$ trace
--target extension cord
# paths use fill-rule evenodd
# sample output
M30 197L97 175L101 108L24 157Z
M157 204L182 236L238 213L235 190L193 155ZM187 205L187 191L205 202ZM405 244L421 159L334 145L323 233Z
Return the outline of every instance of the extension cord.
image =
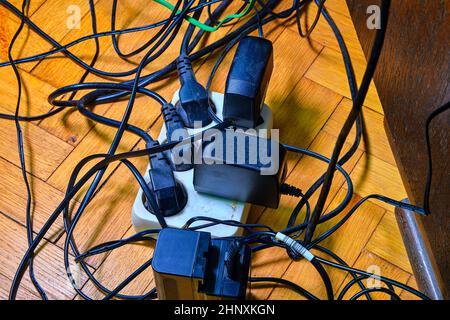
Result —
M182 228L189 219L199 216L208 217L221 220L232 220L245 222L250 208L250 204L199 193L194 189L193 182L193 173L194 169L180 172L178 171L174 172L175 178L184 186L188 198L186 206L178 214L165 218L168 227L175 228ZM132 222L134 227L137 232L150 229L159 229L160 225L155 215L149 212L144 206L142 189L139 189L132 210ZM241 229L237 227L219 224L201 230L210 233L214 237L227 237L240 235ZM260 125L256 127L257 131L261 129L267 129L269 134L273 124L273 119L272 112L268 106L264 105L261 114L263 121ZM211 92L211 100L214 104L218 118L222 120L222 115L224 95L216 92ZM190 136L218 124L213 122L207 126L197 129L188 129ZM163 125L159 135L158 140L161 144L166 142L166 127ZM179 99L178 90L173 97L172 104L176 105ZM148 167L144 178L146 182L149 182ZM205 221L200 221L192 224L192 226L200 225L205 223Z

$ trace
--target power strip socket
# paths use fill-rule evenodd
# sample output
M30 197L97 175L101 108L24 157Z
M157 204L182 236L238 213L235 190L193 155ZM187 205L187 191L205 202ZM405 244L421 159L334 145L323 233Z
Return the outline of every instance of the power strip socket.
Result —
M193 182L193 175L194 169L180 172L174 172L175 177L184 187L186 191L188 199L185 207L182 211L175 215L165 218L168 227L175 228L182 228L188 220L194 217L200 216L209 217L221 220L232 220L245 222L250 208L250 204L199 193L194 189ZM160 225L155 215L148 211L144 205L144 198L142 189L139 189L132 210L132 222L134 227L137 232L150 229L159 229ZM214 237L227 237L239 235L242 229L236 227L223 225L215 225L201 230L210 233ZM273 125L273 119L272 112L268 106L264 104L261 115L263 121L260 125L256 127L256 130L264 129L271 130ZM211 92L211 100L214 104L218 118L222 119L224 95L216 92ZM163 125L157 140L162 144L166 142L166 127ZM199 129L188 129L190 136L218 124L214 122L209 125ZM172 104L176 105L179 99L178 90L173 97ZM204 221L194 222L193 226L200 225L205 223ZM148 167L144 179L149 182Z

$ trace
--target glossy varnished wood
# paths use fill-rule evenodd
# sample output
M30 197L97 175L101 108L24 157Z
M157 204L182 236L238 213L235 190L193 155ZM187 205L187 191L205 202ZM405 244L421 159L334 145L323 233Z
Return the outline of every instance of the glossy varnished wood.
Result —
M310 149L330 157L340 127L348 113L351 103L343 65L336 41L325 21L321 19L316 31L309 40L299 38L293 21L274 22L264 27L265 35L274 42L275 67L266 101L274 111L275 127L280 128L281 141ZM33 182L35 230L39 229L63 196L69 176L78 161L90 154L106 152L116 130L88 121L78 113L69 110L50 119L24 126L28 167ZM393 208L369 201L333 236L324 243L350 264L364 269L377 264L384 275L403 282L414 283L399 232L392 220ZM20 172L13 124L0 119L2 139L0 143L0 172L2 176L0 198L0 298L6 298L17 264L26 246L25 227L25 192ZM81 251L102 242L132 235L131 208L139 185L124 166L112 165L108 168L102 187L74 231ZM367 135L366 139L345 167L355 180L356 193L352 204L370 192L380 192L395 198L404 197L405 193L383 129L383 115L376 89L372 86L364 111ZM76 82L84 72L80 67L60 57L21 66L23 79L29 94L22 100L22 114L37 114L51 110L46 97L56 88ZM306 262L292 262L282 249L271 249L257 253L253 258L252 275L283 277L297 282L321 298L325 298L325 291L315 271ZM62 220L58 220L36 262L39 267L37 275L53 299L71 299L80 298L64 283L62 253L65 237L60 237ZM150 243L125 248L87 260L93 271L106 287L112 288L149 258L154 246ZM344 0L330 0L326 5L344 34L354 61L354 66L359 80L364 70L365 60ZM59 26L38 20L45 8L58 5L58 10L65 10L70 1L36 1L30 11L36 23L64 44L91 32L89 15L84 4L81 30L58 30ZM289 157L288 182L306 190L326 170L326 165L310 158L293 155ZM139 26L158 19L168 13L162 10L144 10L133 0L120 1L119 27ZM284 227L297 200L282 196L280 210L274 210L253 206L249 221L268 224L277 229ZM131 119L132 123L149 130L156 137L162 125L159 107L148 99L139 97ZM14 112L16 83L10 68L1 68L0 73L0 110L10 113ZM121 71L134 67L116 57L109 37L101 40L101 55L96 66L103 70ZM4 61L8 43L18 24L18 20L0 6L0 30L7 30L0 37L0 57ZM296 299L300 297L284 288L254 285L251 296L256 299ZM147 292L154 286L152 273L150 269L124 289L123 293L140 294ZM328 209L333 209L346 193L344 178L336 175L327 204ZM100 31L108 30L112 4L107 0L97 0L96 5ZM149 38L151 32L122 37L120 44L123 51L128 52ZM177 37L172 48L146 70L150 72L162 67L177 56L181 37ZM171 98L178 85L177 77L171 77L152 87L167 99ZM97 107L96 112L117 119L121 118L126 103L119 103ZM202 83L206 82L216 55L195 64L198 78ZM230 52L212 84L214 90L222 90L232 56ZM70 50L88 62L92 58L93 42L86 42ZM118 150L123 151L142 148L143 144L134 136L126 134ZM345 273L328 268L336 293L349 279ZM19 298L35 299L39 297L27 279L20 292ZM27 43L20 56L26 56L36 49L47 50L49 46L40 40L35 43ZM80 278L83 290L99 299L101 295L92 284ZM230 25L217 33L211 34L206 41L210 43L236 26ZM145 169L146 159L132 160L142 173ZM318 232L327 230L336 219L320 227ZM316 8L311 7L307 12L310 22ZM99 77L90 74L87 81L100 81ZM51 273L58 274L57 281L49 282ZM344 148L350 148L352 135ZM398 291L405 299L413 297ZM37 39L31 32L29 39ZM301 212L298 221L305 217ZM289 4L283 1L281 7Z
M428 161L425 140L425 121L431 112L450 100L449 77L450 66L448 53L449 33L448 13L450 9L450 2L430 0L397 0L391 2L390 17L384 49L375 75L375 79L383 105L387 130L397 163L410 201L415 204L422 206ZM430 202L431 216L418 218L418 223L423 225L422 241L410 243L430 243L430 256L435 256L440 275L443 279L440 290L448 292L444 296L449 299L448 288L450 284L450 266L448 256L448 242L450 234L450 223L448 209L450 202L449 168L448 164L449 154L449 130L450 118L447 111L435 119L430 128L430 139L432 147L433 167L433 182L431 187ZM353 20L365 53L369 54L375 33L366 26L367 15L365 11L368 5L380 4L380 1L356 0L347 0ZM408 250L412 254L427 249L412 247ZM416 268L416 273L426 269L425 266ZM413 224L406 233L417 230ZM417 261L418 255L411 258ZM430 284L423 284L424 289Z

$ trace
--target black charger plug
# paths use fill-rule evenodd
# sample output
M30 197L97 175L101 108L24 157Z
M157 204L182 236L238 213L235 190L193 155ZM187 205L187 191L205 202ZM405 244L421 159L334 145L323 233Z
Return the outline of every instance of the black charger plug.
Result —
M173 174L172 168L164 153L158 153L150 155L150 168L149 173L150 181L148 185L150 189L155 195L156 201L159 209L164 217L172 216L180 212L185 206L187 202L187 194L182 184L176 180ZM148 203L148 199L144 197L144 206L152 213L154 213ZM157 141L147 144L147 148L151 148L160 144Z
M179 102L176 106L176 110L181 117L186 127L193 128L194 126L194 122L201 122L202 127L210 124L212 120L208 112L209 106L209 97L206 89L197 81L193 71L191 62L188 56L182 54L177 61L177 66L181 87L179 91Z
M234 121L236 126L247 128L253 128L257 126L269 84L273 68L273 49L271 41L259 37L247 36L241 40L236 51L227 80L225 92L223 114L224 119Z
M173 105L170 103L166 103L168 104L163 105L161 109L165 123L167 140L169 143L174 142L181 141L189 137L189 134L180 116ZM185 171L189 170L193 168L192 149L192 144L187 144L183 146L178 146L166 152L167 155L172 161L173 166L176 171Z

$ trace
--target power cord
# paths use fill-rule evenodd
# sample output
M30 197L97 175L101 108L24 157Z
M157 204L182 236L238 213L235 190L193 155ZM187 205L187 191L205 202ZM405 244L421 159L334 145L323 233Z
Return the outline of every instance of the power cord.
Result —
M17 101L14 118L16 129L18 145L18 150L23 180L25 185L27 194L26 215L26 222L27 240L29 246L33 241L33 235L32 206L32 196L31 189L27 175L25 157L24 151L23 134L19 119L20 108L22 93L22 83L19 71L13 61L12 52L14 45L22 30L25 24L24 19L22 18L19 26L12 38L8 50L8 58L10 62L16 78L18 87ZM31 256L29 260L29 273L32 283L43 300L47 300L48 299L46 294L36 279L34 271L33 256ZM28 10L29 4L28 0L24 0L22 3L22 14L25 15L27 10Z
M311 242L315 230L321 215L332 184L334 173L339 156L349 133L361 111L367 93L380 56L386 32L390 5L390 0L383 0L381 8L381 28L377 30L375 40L366 70L359 90L349 115L345 122L336 142L324 180L323 186L320 193L315 207L312 213L310 222L308 224L305 235L305 242L307 243Z
M73 280L69 262L69 249L73 252L82 269L95 286L104 293L106 300L114 298L135 300L157 298L157 291L153 289L142 295L123 295L120 291L151 265L152 259L148 260L116 287L112 289L107 288L98 281L85 262L85 258L143 241L154 241L150 236L157 234L160 230L146 230L128 238L110 241L96 246L82 253L78 250L73 234L77 223L100 187L100 183L108 165L118 161L124 165L136 179L154 211L159 212L159 206L154 192L149 188L142 175L128 159L143 156L150 157L167 152L176 147L187 147L202 137L202 133L157 145L146 131L128 123L137 93L145 94L161 104L164 118L168 131L181 126L173 107L155 92L145 87L162 79L178 68L176 61L148 75L141 75L145 66L160 57L171 45L185 19L190 22L180 50L181 72L189 75L192 70L192 62L218 49L223 49L212 71L205 91L209 92L212 79L224 57L244 36L258 29L261 37L263 25L277 19L286 19L295 13L299 23L299 12L309 1L294 0L291 7L280 12L274 12L279 0L258 0L261 10L254 7L255 1L245 2L233 17L227 16L212 27L231 1L223 1L212 13L211 6L219 1L201 1L194 7L194 1L178 0L167 19L142 27L116 30L117 0L112 3L111 32L97 33L94 3L90 0L90 6L93 34L76 40L66 45L61 45L40 29L24 14L27 1L23 2L22 12L5 0L0 0L0 4L4 5L21 19L21 24L11 43L8 62L0 63L0 67L10 65L14 68L19 85L19 97L15 115L0 114L0 118L18 121L34 121L44 119L60 112L67 108L77 108L80 114L99 123L117 128L117 133L107 154L95 154L85 158L77 164L69 180L66 195L34 239L29 240L29 247L21 261L11 287L10 298L14 299L27 266L34 284L38 286L33 273L33 258L35 250L57 218L62 212L66 237L64 252L64 260L69 279ZM369 300L371 292L382 292L398 300L394 287L403 289L427 300L426 296L414 289L390 279L376 276L348 266L342 259L328 249L319 246L320 242L329 237L350 218L367 199L374 199L423 214L430 212L427 201L431 184L431 154L429 138L429 125L433 118L448 109L448 104L435 111L427 121L426 126L429 166L424 205L424 209L379 195L370 195L360 201L342 218L327 231L312 240L315 226L336 216L343 211L350 201L353 193L352 181L342 166L354 153L358 147L361 136L361 125L360 109L375 68L386 26L389 1L383 1L382 14L383 29L377 33L377 37L364 79L358 92L349 54L339 30L324 6L325 0L316 0L318 11L314 23L305 35L309 37L321 15L327 20L336 36L344 58L350 89L354 102L352 112L342 130L331 159L305 149L284 145L288 151L313 157L328 164L327 173L314 183L305 194L293 185L281 184L281 193L301 198L290 219L287 228L278 232L267 226L259 224L245 224L238 221L226 221L205 217L193 217L183 227L190 230L198 230L221 224L243 228L248 234L234 239L238 244L252 244L253 253L272 247L283 247L293 260L308 259L320 274L329 299L335 299L330 277L322 265L327 265L350 273L353 278L338 296L339 301L355 283L362 289L350 299L357 299L363 295ZM45 114L26 117L19 116L21 81L15 64L42 59L61 51L70 59L84 68L85 72L78 84L66 86L57 90L49 96L49 102L56 108ZM115 73L99 70L94 66L99 54L98 38L111 35L116 53L123 60L147 50L138 67L128 71ZM25 24L57 49L26 58L12 59L11 49L18 35ZM323 205L318 201L311 216L309 198L323 184L319 199L327 197L327 190L336 169L346 178L347 193L343 201L333 210L322 216ZM256 11L254 15L233 31L209 45L191 53L205 33L228 23L233 18L247 15L252 10ZM161 27L151 39L130 53L123 53L119 48L117 35L151 29ZM89 109L96 105L116 101L128 97L128 105L121 121L117 121L97 114ZM135 134L147 142L147 149L116 154L116 150L125 131ZM96 42L96 51L90 65L66 50L71 46L92 39ZM276 278L250 278L249 282L262 283L274 283L284 285L309 299L318 299L306 290L288 280ZM94 181L90 186L74 216L70 214L69 205L74 196L94 176ZM115 83L101 82L83 83L89 72L104 77L119 77L133 76L133 79ZM355 141L349 151L339 160L341 145L355 121L357 129ZM388 288L366 288L362 281L368 277L374 277L386 284ZM304 223L295 225L297 214L305 204L307 208ZM336 262L328 261L313 254L311 250L318 250L332 257ZM208 19L204 24L198 21L201 11L206 7L209 14ZM90 299L72 280L75 291L84 299ZM216 129L224 129L233 123L217 121ZM77 100L73 99L76 93L83 90L92 90ZM79 178L80 171L90 163L95 163ZM19 153L23 154L22 139L19 135ZM306 229L305 241L296 240ZM25 163L21 157L22 169L26 178ZM192 40L195 26L201 28ZM37 288L43 298L47 298L42 288ZM71 93L67 100L60 99L65 93ZM212 107L208 105L209 116L216 120L211 114ZM201 225L191 225L199 221L206 221ZM166 226L162 216L161 225ZM187 15L194 12L193 18Z

